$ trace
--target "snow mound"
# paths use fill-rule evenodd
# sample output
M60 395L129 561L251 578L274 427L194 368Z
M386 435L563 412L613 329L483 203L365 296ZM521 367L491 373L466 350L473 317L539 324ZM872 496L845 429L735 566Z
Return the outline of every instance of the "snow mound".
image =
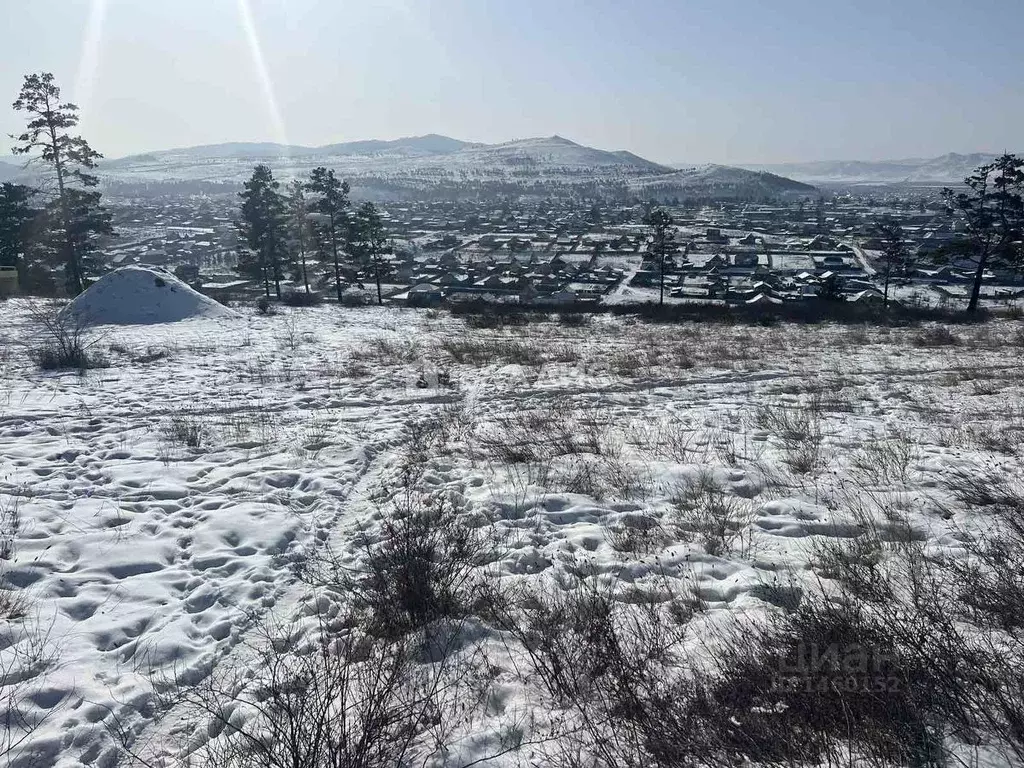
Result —
M75 299L66 310L84 322L91 324L149 324L173 322L198 317L238 317L237 313L214 300L198 292L168 272L137 266L125 266L103 276Z

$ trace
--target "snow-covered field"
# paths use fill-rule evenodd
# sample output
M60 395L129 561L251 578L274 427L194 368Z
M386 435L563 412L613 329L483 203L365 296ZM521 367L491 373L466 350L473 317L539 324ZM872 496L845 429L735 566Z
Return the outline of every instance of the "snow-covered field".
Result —
M779 611L786 591L815 587L815 549L823 540L858 536L866 516L897 508L928 548L957 549L962 532L984 524L949 496L946 479L959 471L982 472L1010 486L1024 482L1018 447L1024 428L1024 322L1003 320L952 329L953 338L929 330L781 325L771 327L663 325L601 315L580 326L552 320L516 327L470 328L462 318L425 310L323 307L135 326L99 326L89 333L110 364L84 373L37 371L25 346L37 337L28 299L0 305L0 535L10 542L0 581L21 610L0 621L1 704L16 704L24 720L10 723L4 758L18 766L130 765L129 753L161 766L226 738L223 728L198 720L180 690L198 689L227 669L250 679L259 672L257 643L272 622L319 639L325 618L343 615L349 594L309 575L325 562L356 572L385 530L383 510L409 492L448 500L459 523L494 542L473 575L492 585L558 588L583 570L626 602L684 590L702 605L689 624L698 637L731 616ZM415 764L460 765L505 751L493 764L546 764L538 733L551 733L550 706L503 634L481 617L473 620L477 652L486 655L486 689L477 712L460 718L446 750L419 744ZM727 526L687 519L699 491L725 501ZM507 752L511 729L523 745Z

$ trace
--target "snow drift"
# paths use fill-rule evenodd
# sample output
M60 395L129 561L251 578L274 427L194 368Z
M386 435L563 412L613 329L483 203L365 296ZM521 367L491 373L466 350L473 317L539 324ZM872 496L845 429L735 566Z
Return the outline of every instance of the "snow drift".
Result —
M148 324L173 322L198 317L236 317L237 313L214 300L198 292L171 274L160 270L136 266L125 266L103 276L75 299L65 310L88 324Z

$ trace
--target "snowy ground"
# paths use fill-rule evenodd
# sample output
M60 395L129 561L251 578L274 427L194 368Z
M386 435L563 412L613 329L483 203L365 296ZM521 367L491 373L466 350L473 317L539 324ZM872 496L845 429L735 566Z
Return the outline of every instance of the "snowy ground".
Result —
M431 311L326 307L145 326L99 327L93 337L112 365L83 374L38 372L25 350L32 325L25 300L7 301L0 356L0 513L12 551L0 564L1 583L24 604L23 618L0 620L0 668L34 729L8 756L14 765L114 765L125 760L114 733L156 765L218 733L199 732L156 694L170 677L187 687L244 658L254 630L269 614L284 619L307 615L311 588L297 576L324 550L357 561L356 534L378 525L377 490L393 482L408 457L411 426L438 417L458 429L430 445L417 483L456 498L467 525L487 525L501 533L502 550L487 567L488 579L553 584L582 562L630 592L656 592L667 574L705 602L704 622L730 611L769 611L782 585L814 579L811 551L816 540L857 533L850 488L871 487L873 503L903 508L915 529L936 547L956 546L953 526L972 523L948 513L942 478L958 468L981 467L1014 483L1023 479L1017 447L1024 427L1024 322L1003 321L953 330L958 345L915 329L651 325L627 318L597 317L581 328L552 322L502 329L470 329L462 319ZM669 523L686 488L710 480L736 501L737 530L720 540L675 534ZM531 708L529 684L493 642L489 650L499 702L470 729L480 743ZM576 435L576 451L536 450L525 460L509 456L531 434ZM812 440L797 445L786 439L786 413L813 413ZM651 524L666 535L639 545L630 536ZM880 448L889 446L904 460L880 461ZM471 750L448 763L457 766L481 755Z

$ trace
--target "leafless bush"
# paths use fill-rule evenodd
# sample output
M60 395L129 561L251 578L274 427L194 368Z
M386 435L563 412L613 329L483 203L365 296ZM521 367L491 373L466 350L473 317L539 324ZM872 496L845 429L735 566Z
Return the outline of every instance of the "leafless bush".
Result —
M50 632L25 616L25 601L17 594L0 589L0 601L7 595L15 609L5 618L0 607L0 687L0 756L0 763L14 767L39 765L41 756L37 745L32 743L32 735L48 720L59 715L67 699L52 688L47 679L47 673L54 665L59 649ZM40 708L37 703L41 697L49 698L48 708Z
M866 475L868 479L877 484L882 483L906 482L910 465L915 455L917 447L909 432L897 429L884 437L872 437L866 440L863 446L853 457L853 465Z
M618 453L619 446L610 439L610 426L607 418L596 409L580 406L568 401L557 401L500 415L477 433L477 441L487 457L506 463L548 463L555 457L589 454L598 456Z
M0 561L12 559L14 549L14 539L20 527L21 520L20 509L21 495L0 493Z
M946 326L931 326L918 332L911 337L911 341L913 345L918 347L927 348L960 345L961 339Z
M697 451L698 430L687 421L677 416L673 415L662 419L637 421L629 424L626 433L626 439L641 450L647 453L668 458L680 463L690 462Z
M220 421L219 431L224 441L236 446L251 447L268 445L277 440L280 430L279 415L268 402L252 402L228 409Z
M705 736L698 729L674 728L672 720L691 699L686 677L668 672L679 659L687 620L692 611L680 599L678 620L651 602L627 605L616 601L607 589L598 588L593 582L581 577L568 590L526 590L511 596L496 613L495 622L514 639L525 655L531 679L540 683L556 712L563 713L559 726L561 741L544 757L547 764L612 766L679 765L690 764Z
M76 370L83 372L89 369L107 367L108 361L95 348L100 339L91 337L86 320L81 314L56 304L51 304L46 307L33 309L31 313L35 325L34 340L29 343L30 356L41 370Z
M685 538L696 536L708 554L719 557L729 554L748 526L753 512L751 501L733 495L717 482L711 472L702 472L683 487L673 500L675 508L672 521L677 531Z
M308 292L292 290L282 293L282 303L291 307L307 307L316 306L323 302L321 295L315 292Z
M481 311L464 313L464 320L468 328L483 329L524 326L537 321L542 321L546 319L546 314L540 313L518 311L514 308L504 308L493 306L481 309Z
M986 744L1016 762L1024 758L1024 616L1024 525L1020 513L1024 500L1015 490L990 494L955 483L961 503L970 510L979 498L989 503L976 512L987 512L994 518L983 537L964 531L958 537L964 554L928 552L906 527L862 519L863 535L852 539L831 539L819 543L820 573L840 588L832 604L812 601L810 608L816 611L830 610L838 603L861 606L862 619L889 638L888 656L898 663L899 696L908 696L938 740L933 746L942 758L949 739L968 744Z
M453 501L445 495L426 496L404 489L383 511L379 530L372 535L365 533L359 538L364 557L358 569L339 572L339 581L353 597L356 606L369 611L371 633L393 637L427 627L440 620L465 618L469 614L480 593L478 570L494 557L494 542L485 529L470 527L460 520L459 511Z
M560 325L568 327L584 327L590 324L591 316L583 313L563 312L558 314L558 321Z
M516 364L526 366L539 366L547 361L543 350L538 346L525 342L501 338L489 338L477 339L460 337L441 339L440 348L451 357L454 362L461 364L481 365L492 364Z
M642 555L650 555L662 551L668 543L670 538L667 532L656 518L644 515L637 515L627 517L608 529L606 535L609 545L619 553L632 553Z
M419 344L415 339L395 338L384 336L379 336L371 339L362 346L352 351L352 358L356 360L366 360L384 364L402 364L414 362L420 359L422 352Z
M265 620L257 625L250 664L221 665L199 685L171 684L164 698L182 707L197 744L183 759L183 764L265 768L390 768L415 761L420 765L450 752L453 732L478 707L479 688L472 678L482 670L478 660L455 654L440 657L433 663L423 663L427 648L417 636L380 637L360 632L357 616L320 617L314 630L303 632L298 625L276 625ZM131 753L131 737L114 724L119 739ZM501 745L499 752L513 751L518 744Z
M810 474L819 468L824 462L823 442L824 436L820 400L813 399L806 407L789 407L781 404L760 406L755 413L756 423L763 429L772 433L781 441L786 455L785 461L793 471L799 474Z
M1011 518L1018 516L1024 519L1024 494L1015 481L998 470L979 465L970 465L954 469L948 473L944 480L945 487L958 501L968 509L995 512Z
M261 296L256 299L254 306L258 314L266 316L277 315L277 309L268 296Z
M622 499L646 498L651 476L643 468L612 455L570 454L545 466L544 483L549 489L589 496L598 500L612 497Z
M164 436L172 444L185 446L192 449L199 449L209 436L209 429L197 412L183 412L171 416L164 429Z

